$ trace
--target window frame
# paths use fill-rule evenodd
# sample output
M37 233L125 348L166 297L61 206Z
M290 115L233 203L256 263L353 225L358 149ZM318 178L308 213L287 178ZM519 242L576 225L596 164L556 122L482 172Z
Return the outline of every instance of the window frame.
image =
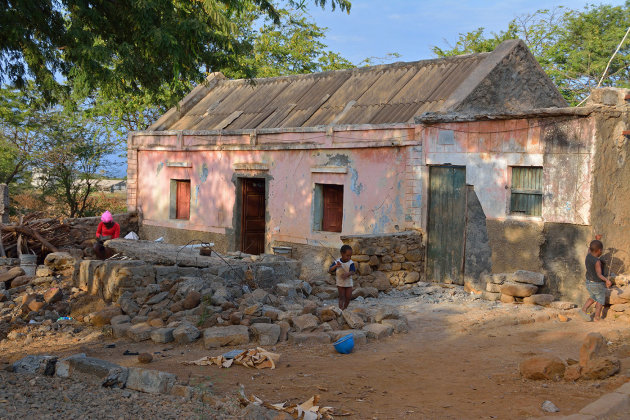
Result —
M542 166L534 165L527 166L525 165L510 165L510 180L508 202L508 215L514 217L541 218L542 214L544 201L543 178L544 174ZM522 170L539 171L537 174L531 174L528 176L538 178L535 182L539 181L539 188L522 188L514 185L515 178L514 169ZM535 209L523 210L514 210L514 199L515 195L526 196L534 196L539 197L539 204L537 204ZM518 179L523 179L520 175Z

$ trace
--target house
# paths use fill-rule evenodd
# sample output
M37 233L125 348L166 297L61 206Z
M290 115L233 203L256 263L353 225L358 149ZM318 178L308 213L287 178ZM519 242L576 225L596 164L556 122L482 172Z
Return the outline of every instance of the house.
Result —
M385 235L412 230L423 234L427 263L413 267L429 280L461 283L479 278L480 273L527 269L545 271L557 293L570 294L581 268L584 248L596 224L593 217L598 211L604 221L613 217L603 209L594 210L593 189L597 184L597 146L602 133L623 137L628 109L622 92L598 92L609 100L583 108L570 108L521 40L504 41L494 52L338 71L254 80L229 80L216 72L146 130L128 135L128 207L141 213L143 236L183 243L195 238L214 243L218 251L270 252L273 246L290 246L308 269L318 273L330 249L341 245L341 235ZM630 244L619 236L616 244L630 251ZM626 188L617 182L606 189ZM621 165L619 176L629 175ZM628 144L615 138L621 148Z

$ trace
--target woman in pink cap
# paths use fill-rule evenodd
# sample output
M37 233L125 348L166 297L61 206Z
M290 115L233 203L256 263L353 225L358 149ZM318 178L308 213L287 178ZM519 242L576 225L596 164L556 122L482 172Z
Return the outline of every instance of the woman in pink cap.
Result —
M119 224L113 221L112 215L109 211L105 211L101 217L101 221L98 226L96 234L97 241L94 245L94 251L98 259L103 259L107 258L107 250L103 244L106 240L119 238L120 234L120 228Z

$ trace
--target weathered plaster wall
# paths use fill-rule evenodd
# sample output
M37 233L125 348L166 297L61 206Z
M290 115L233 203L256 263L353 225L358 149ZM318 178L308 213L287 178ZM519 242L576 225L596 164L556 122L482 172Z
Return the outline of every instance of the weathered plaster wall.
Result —
M488 219L487 224L489 241L492 251L492 273L499 273L512 272L519 270L542 271L542 262L540 259L540 248L544 241L543 229L544 227L543 222L510 220L498 220Z
M219 252L224 253L230 250L228 245L230 239L224 234L194 230L180 229L165 227L144 223L141 225L139 235L141 239L154 240L163 237L166 243L183 245L193 241L201 241L215 244L214 249Z
M614 273L630 273L630 138L621 134L625 130L630 130L630 105L597 115L596 122L597 130L594 160L592 215L593 234L601 234L606 250L606 260ZM630 88L625 93L630 93Z
M492 273L492 250L490 246L485 214L476 194L473 186L468 186L467 201L467 218L466 233L464 273L465 283L471 283L481 285L480 278L482 273Z
M304 244L336 246L340 244L338 233L312 231L312 194L315 182L344 185L344 216L342 233L368 233L395 232L403 229L405 217L404 196L405 180L397 175L405 166L405 149L397 147L375 148L320 150L285 150L253 151L237 150L228 152L216 150L185 151L140 150L138 154L138 169L137 204L142 213L145 224L166 228L208 232L236 238L240 222L238 204L238 177L262 177L268 179L267 222L267 245L277 240ZM191 179L191 219L186 221L169 219L170 179ZM168 162L186 162L186 167L168 166ZM331 173L330 168L341 169L344 173ZM227 244L231 248L238 248L238 242Z

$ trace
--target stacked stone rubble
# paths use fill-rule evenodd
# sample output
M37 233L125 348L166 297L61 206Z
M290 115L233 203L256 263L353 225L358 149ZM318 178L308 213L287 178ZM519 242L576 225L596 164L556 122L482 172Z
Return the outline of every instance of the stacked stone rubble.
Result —
M540 287L544 286L545 282L544 274L540 273L523 270L519 270L513 273L488 274L482 275L482 283L486 283L486 288L482 295L484 299L506 303L518 303L535 304L543 306L549 306L554 300L554 296L549 294L537 294Z
M397 287L412 284L424 279L424 268L425 250L421 231L410 231L392 234L359 235L341 236L343 243L349 245L354 249L352 258L358 266L357 282L360 287L372 287L381 291L388 290L390 286Z

